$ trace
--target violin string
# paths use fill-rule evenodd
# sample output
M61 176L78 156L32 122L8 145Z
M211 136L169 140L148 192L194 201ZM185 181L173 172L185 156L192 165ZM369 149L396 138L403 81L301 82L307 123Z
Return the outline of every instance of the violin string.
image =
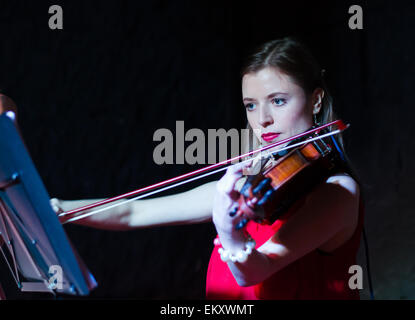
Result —
M76 221L96 214L128 203L137 200L174 188L180 185L206 177L225 170L232 165L228 165L228 166L191 178L187 180L183 181L149 192L115 204L96 210L84 213L77 216L69 219L62 223L63 224ZM343 130L335 130L328 133L312 138L306 140L292 145L287 146L277 150L278 152L283 151L294 148L301 145L336 134L341 132ZM276 151L269 151L266 153L259 152L260 158L264 158ZM254 160L250 157L249 159L241 161L237 164L240 164ZM66 213L62 213L57 216L61 217L66 215Z

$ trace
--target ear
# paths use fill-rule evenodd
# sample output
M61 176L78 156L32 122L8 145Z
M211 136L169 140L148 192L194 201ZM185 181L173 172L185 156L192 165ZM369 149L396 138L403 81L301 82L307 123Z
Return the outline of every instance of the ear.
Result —
M318 114L320 111L322 106L322 102L324 97L325 92L324 91L322 88L316 88L313 93L312 96L312 104L313 114Z

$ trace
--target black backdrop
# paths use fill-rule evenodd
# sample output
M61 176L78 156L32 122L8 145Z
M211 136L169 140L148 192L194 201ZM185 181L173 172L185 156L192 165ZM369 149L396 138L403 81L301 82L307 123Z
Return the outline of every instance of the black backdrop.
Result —
M198 168L187 165L156 165L153 161L153 132L159 128L174 130L176 121L184 120L185 129L200 128L206 133L208 128L243 128L246 121L241 102L239 71L243 57L255 46L265 41L288 35L297 36L309 45L326 72L338 115L352 125L345 135L346 147L364 182L367 194L366 226L368 234L373 278L377 297L391 299L415 299L414 219L412 214L411 189L414 178L411 159L414 154L411 130L414 113L410 101L415 98L412 83L414 44L413 40L415 5L399 1L255 1L245 4L238 2L164 1L60 1L0 1L0 89L16 101L19 109L19 124L32 157L51 196L67 199L101 198L114 196ZM70 238L99 283L89 298L199 299L204 297L205 276L215 231L212 223L189 226L164 227L124 232L101 231L73 225L65 226ZM48 296L19 293L4 262L0 266L0 280L9 299L44 298ZM48 27L48 9L54 3L63 7L64 29L52 31ZM358 3L363 7L364 30L350 30L348 7ZM362 296L367 297L367 278ZM361 265L366 263L359 252Z

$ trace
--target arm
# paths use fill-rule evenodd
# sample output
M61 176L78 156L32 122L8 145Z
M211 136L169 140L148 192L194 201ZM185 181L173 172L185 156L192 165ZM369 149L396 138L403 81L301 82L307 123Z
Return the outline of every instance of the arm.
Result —
M132 229L156 226L186 224L199 223L211 220L213 199L215 190L216 180L200 186L189 191L173 195L144 200L137 200L90 216L73 222L74 223L95 228L113 230L128 230ZM59 209L66 211L99 201L99 199L93 200L76 200L72 201L56 200L52 199L51 202L56 212Z
M276 272L310 252L322 246L336 248L349 239L353 233L357 224L359 199L359 189L357 183L351 178L347 176L339 176L331 178L308 195L304 204L298 208L280 230L264 244L252 253L244 263L227 263L237 282L241 286L250 286L261 282ZM245 239L241 232L231 231L224 222L225 216L220 220L216 217L219 213L215 204L213 218L223 247L234 253L244 248ZM233 227L238 221L231 221Z

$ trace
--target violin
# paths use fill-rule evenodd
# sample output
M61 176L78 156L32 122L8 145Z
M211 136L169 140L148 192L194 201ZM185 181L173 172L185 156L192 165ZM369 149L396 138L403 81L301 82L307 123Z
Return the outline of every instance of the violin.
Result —
M241 189L237 207L232 210L230 215L243 217L237 229L241 228L250 220L263 224L271 224L283 215L298 200L334 173L346 170L347 164L339 143L334 136L319 138L319 133L315 132L313 134L294 140L290 144L297 143L303 141L304 143L290 151L283 151L272 153L268 157L257 164L261 169L255 168L259 173L255 175L249 175ZM318 139L308 142L308 140L316 136ZM323 130L320 134L328 133L327 129Z
M245 223L250 219L263 223L272 223L294 203L297 199L334 172L340 169L345 162L342 153L334 136L348 128L340 119L317 127L313 127L307 131L230 159L148 186L130 192L58 214L61 224L76 221L117 206L158 193L194 180L199 179L226 169L230 165L239 161L245 162L252 161L251 156L258 153L265 158L261 160L261 169L258 174L249 176L242 189L236 210L233 214L243 215ZM283 144L288 144L276 152L269 151ZM268 162L270 156L275 163L270 167L264 163ZM114 204L111 203L128 198L128 200ZM109 205L95 210L91 210L104 205Z

